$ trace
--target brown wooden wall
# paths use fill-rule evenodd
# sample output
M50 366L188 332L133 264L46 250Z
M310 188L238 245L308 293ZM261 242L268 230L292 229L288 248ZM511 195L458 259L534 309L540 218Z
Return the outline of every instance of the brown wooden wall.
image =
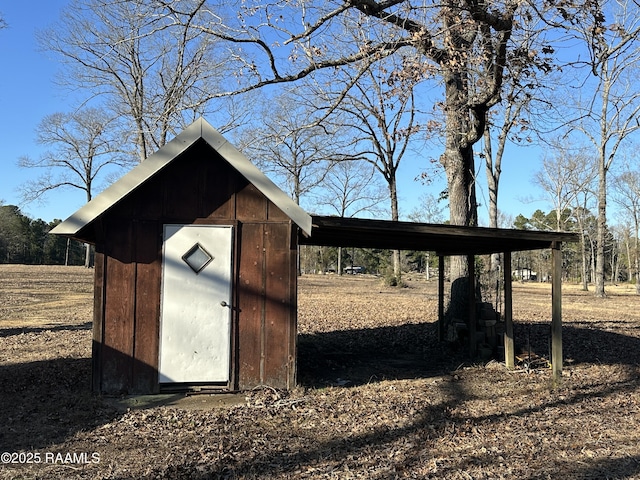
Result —
M234 170L204 142L199 142L145 184L93 223L96 246L93 364L93 390L109 393L153 393L159 391L157 372L158 364L163 225L167 223L235 225L235 232L232 347L232 380L229 389L249 389L261 383L283 389L295 385L295 362L297 295L296 284L297 228L286 215Z

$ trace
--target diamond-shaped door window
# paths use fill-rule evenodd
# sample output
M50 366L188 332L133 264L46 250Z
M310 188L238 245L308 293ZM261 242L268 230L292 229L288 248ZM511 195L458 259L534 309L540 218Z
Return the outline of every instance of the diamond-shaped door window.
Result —
M197 274L209 264L214 258L214 257L207 252L199 243L197 243L187 251L182 257L182 258L193 271Z

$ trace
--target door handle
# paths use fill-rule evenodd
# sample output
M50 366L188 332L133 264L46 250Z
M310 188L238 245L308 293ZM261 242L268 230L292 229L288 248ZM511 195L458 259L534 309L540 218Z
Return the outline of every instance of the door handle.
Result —
M220 302L220 305L223 307L229 307L230 309L230 305L224 300Z

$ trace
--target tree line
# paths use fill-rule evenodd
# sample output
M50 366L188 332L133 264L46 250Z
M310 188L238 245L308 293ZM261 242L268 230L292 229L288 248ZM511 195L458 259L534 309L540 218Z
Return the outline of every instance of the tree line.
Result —
M529 218L519 214L514 221L514 227L519 229L555 231L559 221L563 226L563 230L580 233L581 242L574 244L565 245L563 249L563 269L565 278L582 284L584 290L588 290L590 284L595 284L597 255L597 244L600 240L597 229L597 216L587 210L566 208L560 212L560 220L556 209L546 213L537 209ZM639 240L636 222L621 218L621 222L614 226L607 228L602 248L605 253L603 269L606 280L612 283L627 282L636 284L636 291L640 293L640 286L638 280L638 267L640 260ZM539 252L516 252L513 258L514 265L542 273L536 280L542 280L550 274L548 265L549 253L545 251Z
M57 219L49 223L41 219L32 219L22 213L18 207L13 205L0 205L0 263L7 264L56 265L85 265L85 249L84 245L76 241L49 234L50 230L62 221Z

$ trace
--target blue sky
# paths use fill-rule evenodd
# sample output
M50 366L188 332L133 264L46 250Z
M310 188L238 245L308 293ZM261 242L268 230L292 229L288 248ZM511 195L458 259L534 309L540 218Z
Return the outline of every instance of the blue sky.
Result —
M31 177L39 175L39 171L21 169L17 165L18 158L25 155L37 158L42 150L34 141L37 124L47 115L65 109L66 101L63 93L53 82L58 66L45 52L39 52L35 39L35 32L50 24L57 17L64 2L54 1L17 2L6 0L0 2L0 11L8 26L0 31L0 62L3 72L0 76L0 156L2 171L0 177L0 199L5 204L19 205L23 213L31 217L50 221L56 218L65 218L82 205L83 197L81 192L57 192L46 199L46 203L20 205L19 187Z
M0 30L0 63L3 67L0 77L0 159L2 171L0 178L0 200L4 204L18 205L25 215L49 221L57 218L65 219L84 204L84 193L78 190L60 190L48 195L43 202L26 204L21 203L19 188L31 177L40 175L41 171L20 169L17 165L18 158L24 155L37 158L42 151L35 141L36 126L48 114L67 111L70 102L65 92L53 82L59 66L47 53L38 51L34 33L48 26L55 21L66 2L57 0L22 2L10 0L0 0L0 13L8 25L6 29ZM514 217L521 213L527 216L537 209L548 211L550 207L545 201L523 202L524 198L533 196L534 187L530 180L540 164L540 153L535 147L524 148L510 145L507 149L503 165L499 196L499 209ZM399 189L401 214L405 217L418 205L420 196L430 193L437 196L446 186L444 176L427 186L414 180L424 168L426 161L418 158L406 158L401 165L399 173ZM478 201L481 205L479 212L481 223L486 224L488 199L482 166L476 165L480 177L478 191ZM438 157L441 152L429 152L426 157Z

